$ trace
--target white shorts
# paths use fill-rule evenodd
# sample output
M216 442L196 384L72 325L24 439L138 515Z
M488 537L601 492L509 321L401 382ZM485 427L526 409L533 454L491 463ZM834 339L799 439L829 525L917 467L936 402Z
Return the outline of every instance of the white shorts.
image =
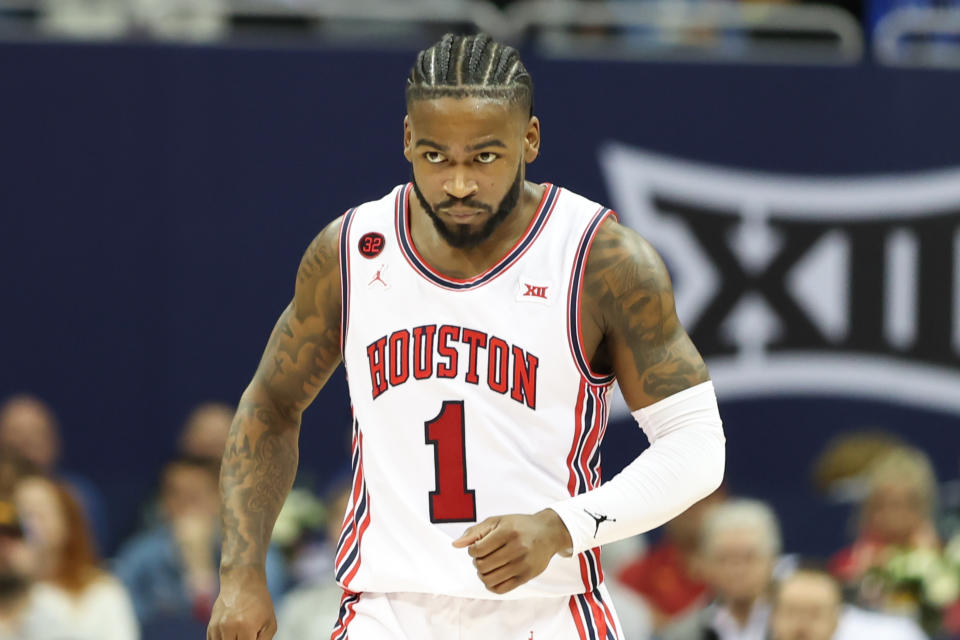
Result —
M515 600L493 600L460 598L434 594L410 593L358 593L344 592L338 618L330 640L621 640L620 625L605 585L601 584L594 592L556 598L531 598Z

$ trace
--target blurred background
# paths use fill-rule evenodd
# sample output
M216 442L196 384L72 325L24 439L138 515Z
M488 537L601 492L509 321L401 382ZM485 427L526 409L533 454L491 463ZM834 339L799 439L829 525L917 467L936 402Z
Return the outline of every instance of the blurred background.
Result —
M0 637L101 640L200 638L217 588L216 469L234 405L251 376L274 321L290 299L300 254L328 220L410 178L401 150L404 81L417 52L448 31L484 31L519 48L534 81L545 142L528 179L553 182L607 204L660 250L674 278L679 314L712 368L728 439L727 481L720 492L663 529L605 551L608 583L615 589L626 638L810 639L960 637L960 54L960 0L881 0L769 3L699 0L0 0L0 452ZM349 473L349 401L341 370L304 416L298 483L278 523L268 574L281 615L280 638L327 638L338 608L329 539L337 537ZM611 477L647 444L622 403L614 411L603 449L605 478ZM807 609L788 600L797 590Z

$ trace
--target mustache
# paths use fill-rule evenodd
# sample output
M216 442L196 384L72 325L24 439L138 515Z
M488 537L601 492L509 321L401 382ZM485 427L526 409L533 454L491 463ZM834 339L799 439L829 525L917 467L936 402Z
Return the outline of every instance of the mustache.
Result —
M493 209L490 205L467 198L466 199L448 198L447 200L434 206L435 210L445 209L450 207L459 206L484 210L489 213L493 213Z

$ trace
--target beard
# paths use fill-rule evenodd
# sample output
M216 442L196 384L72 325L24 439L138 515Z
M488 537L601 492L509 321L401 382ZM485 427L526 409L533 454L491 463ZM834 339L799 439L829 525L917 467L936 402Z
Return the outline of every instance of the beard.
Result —
M435 209L427 202L414 177L412 179L415 194L419 202L430 218L439 235L450 245L459 249L473 248L478 246L490 237L496 228L500 226L513 211L519 201L523 185L522 163L518 167L517 173L513 183L493 214L479 230L473 230L469 224L458 224L448 225L440 218ZM450 198L436 206L436 210L460 204L464 206L490 212L494 211L489 205L469 199L458 199Z

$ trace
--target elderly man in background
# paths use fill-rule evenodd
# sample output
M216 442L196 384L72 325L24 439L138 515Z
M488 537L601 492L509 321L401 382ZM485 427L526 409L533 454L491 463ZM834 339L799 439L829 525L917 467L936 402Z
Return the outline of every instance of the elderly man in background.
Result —
M776 517L768 506L758 501L739 499L716 506L705 519L699 550L701 573L715 597L714 602L701 610L687 616L665 630L662 640L766 640L770 610L767 593L781 546L780 530Z
M59 468L61 453L61 437L59 423L52 409L37 397L23 394L10 397L0 405L0 450L12 454L42 471L66 482L81 505L94 533L99 551L103 553L110 550L111 539L106 502L100 490L88 479L74 473L66 472Z
M782 581L774 592L771 625L771 640L832 640L835 636L842 610L842 596L840 584L826 572L806 569L802 569Z
M844 606L840 583L826 571L814 569L800 569L783 580L774 591L770 640L926 640L926 636L916 623L906 618L863 610L854 606Z

